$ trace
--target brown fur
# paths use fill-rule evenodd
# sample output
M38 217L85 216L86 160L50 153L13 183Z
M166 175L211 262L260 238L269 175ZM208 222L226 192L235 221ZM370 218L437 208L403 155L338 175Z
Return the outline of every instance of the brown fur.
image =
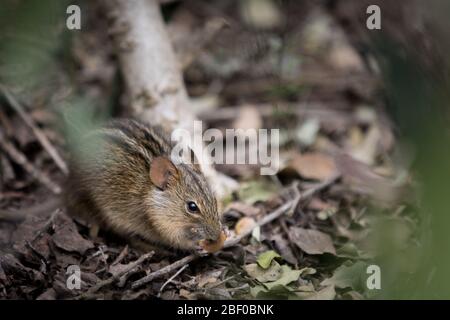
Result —
M125 237L137 236L151 243L187 250L195 249L200 239L216 240L222 231L216 200L204 176L199 170L198 165L184 163L175 165L169 159L172 146L167 134L158 128L147 126L132 120L119 120L111 123L105 127L88 134L76 148L70 165L71 173L66 191L66 199L70 213L95 222L102 228L111 230ZM201 211L197 214L189 213L186 207L186 201L194 201ZM176 169L170 168L171 163ZM157 160L152 168L152 162Z

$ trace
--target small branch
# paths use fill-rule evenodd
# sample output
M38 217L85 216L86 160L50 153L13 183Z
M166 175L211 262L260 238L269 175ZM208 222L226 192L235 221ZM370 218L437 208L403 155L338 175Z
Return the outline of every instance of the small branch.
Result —
M113 266L119 263L127 256L128 252L128 245L125 245L125 246L121 252L120 252L119 256L115 259L111 265L112 266Z
M99 282L95 285L91 287L84 293L77 297L79 299L88 299L97 295L94 294L103 287L108 285L112 283L117 280L124 275L132 271L146 260L151 258L154 254L154 252L153 251L139 257L136 261L132 262L129 266L120 272L109 278L105 280Z
M0 220L2 220L13 223L19 223L25 220L28 216L37 215L41 215L49 212L53 212L57 209L63 206L62 200L59 196L51 199L43 203L38 204L34 204L33 206L26 208L11 210L0 210Z
M180 274L189 266L189 264L185 264L184 266L179 269L181 270L179 270L163 284L160 289L158 293L157 297L161 297L160 296L166 286L171 282Z
M58 152L41 129L35 124L33 119L26 113L24 108L4 86L0 85L0 90L7 100L9 104L18 114L26 124L30 127L37 139L41 145L47 152L61 171L66 175L68 175L68 169L67 165Z
M276 210L265 216L257 222L255 227L260 227L271 222L287 212L288 212L295 203L295 201L294 200L290 200L281 206L276 209ZM225 241L224 248L228 248L236 245L243 239L252 234L253 228L252 228L241 234Z
M23 153L18 150L13 144L7 141L1 129L0 130L0 146L10 157L13 161L20 165L32 176L39 181L54 193L59 195L61 192L61 187L55 183L47 176L41 172L31 163L28 160Z
M154 272L153 272L146 276L140 279L133 282L132 287L134 289L153 280L171 272L189 263L194 260L198 257L198 255L192 254L191 254L169 265Z
M23 221L26 217L23 213L22 215L21 212L11 211L4 210L0 210L0 221L6 221L12 223L19 223Z
M42 234L48 230L49 230L53 223L56 216L61 213L61 208L60 210L59 208L54 211L46 222L44 226L38 230L38 231L31 241L31 243L34 243Z
M293 206L297 206L298 202L305 199L326 188L335 182L341 175L336 175L328 180L324 181L301 193L300 199L297 197L287 202L275 210L258 221L256 226L262 226L269 223L278 218L290 210ZM199 256L195 254L191 254L167 266L149 274L142 278L133 282L132 287L134 289L139 287L153 280L171 272L197 259ZM252 234L252 229L242 234L226 241L223 248L228 248L236 245L244 238Z

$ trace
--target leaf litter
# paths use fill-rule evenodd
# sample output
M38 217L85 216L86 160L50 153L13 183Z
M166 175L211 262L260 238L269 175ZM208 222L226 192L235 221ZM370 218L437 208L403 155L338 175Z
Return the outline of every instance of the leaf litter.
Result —
M232 27L224 31L210 43L192 63L185 73L190 92L198 97L214 97L215 103L239 104L232 117L219 118L220 108L212 110L216 117L208 122L210 126L249 128L281 128L280 135L284 137L280 156L282 165L278 174L270 178L257 177L254 168L223 168L224 172L240 180L240 189L225 201L224 217L231 232L238 235L252 229L252 236L245 238L237 245L192 262L176 277L167 282L175 273L166 274L137 289L130 288L132 282L161 269L182 258L182 254L158 253L136 265L143 252L107 232L91 239L87 226L67 216L63 210L56 215L30 216L16 226L0 221L0 298L17 299L78 299L100 283L106 283L84 299L146 299L158 296L163 299L233 299L237 298L312 299L364 299L370 297L365 286L367 262L374 257L364 241L374 225L370 209L373 202L384 204L384 214L389 217L398 211L397 222L409 230L402 232L402 241L410 241L416 222L408 216L409 207L402 198L410 178L403 167L403 178L396 170L389 153L396 147L393 130L381 121L380 110L371 106L376 100L376 77L361 65L360 57L342 31L322 9L314 10L301 8L305 15L305 25L287 25L287 32L301 36L301 41L292 37L281 37L267 25L267 34L262 43L255 43L256 32L244 27L246 23L258 26L262 23L251 16L237 18L236 23L243 28ZM107 58L109 47L93 62L88 48L104 43L103 33L97 30L87 35L80 35L75 42L75 58L82 72L78 85L90 92L109 92L97 88L98 84L112 91L115 65ZM24 208L48 198L45 189L37 185L2 153L0 157L1 176L0 209ZM18 128L12 133L5 129L7 136L57 181L61 180L44 152L35 150L36 139L14 114L0 112L3 127ZM268 224L257 227L256 222L293 197L283 192L294 181L301 200L293 210ZM30 103L31 112L57 143L64 139L50 126L53 120L42 105ZM81 272L81 289L73 290L67 288L67 267L77 265ZM179 4L180 17L173 21L184 26L198 20L197 14L188 5ZM300 197L313 185L327 180L340 174L340 179L308 200ZM272 1L266 1L265 10L273 10L271 23L276 27L279 15L293 18L289 10L271 9ZM41 91L50 101L69 88L61 86L58 92ZM279 69L279 61L289 61L290 73ZM208 12L207 6L197 5L197 10ZM90 70L88 66L93 64L105 67ZM95 94L107 102L110 96ZM207 83L211 76L215 77L216 84ZM277 49L279 41L284 41L282 50ZM267 112L263 107L269 104L271 109ZM348 96L354 97L358 102L351 101Z

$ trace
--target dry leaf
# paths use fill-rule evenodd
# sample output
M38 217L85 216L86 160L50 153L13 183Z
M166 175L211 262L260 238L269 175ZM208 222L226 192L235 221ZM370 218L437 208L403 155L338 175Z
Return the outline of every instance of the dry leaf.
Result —
M235 227L235 231L236 235L244 234L244 233L249 231L253 229L256 225L256 221L252 218L248 217L242 217L237 223Z
M289 231L292 239L299 248L305 252L309 254L317 254L330 253L335 255L336 253L332 240L330 236L324 233L317 230L299 228L297 227L292 227Z
M342 153L336 153L334 159L340 173L341 171L345 183L350 185L354 191L364 194L369 194L377 200L387 204L392 203L401 195L404 190L404 186L395 185L392 180L388 179L377 174L366 164L353 158L350 155Z
M261 29L268 29L273 28L278 26L282 23L283 19L283 15L278 7L276 2L272 0L245 0L240 2L240 7L241 15L244 21L248 24L254 27Z
M254 106L249 105L241 108L239 112L239 116L237 118L233 123L232 127L236 129L245 129L243 130L252 129L259 129L262 127L262 123L263 123L261 115L257 108Z
M348 71L352 72L353 71L360 72L364 70L364 64L360 56L356 50L345 42L343 43L335 44L329 52L329 59L330 65L334 68L338 70L344 71Z
M337 174L337 168L332 158L324 154L318 153L306 153L302 155L295 155L290 164L293 169L297 171L298 174L305 178L321 180L325 180L330 178Z
M87 250L93 248L94 244L90 241L83 238L78 232L77 228L75 224L71 219L64 215L61 214L56 217L55 222L55 232L52 238L54 244L58 247L66 251L72 252L76 252L80 254L84 254Z

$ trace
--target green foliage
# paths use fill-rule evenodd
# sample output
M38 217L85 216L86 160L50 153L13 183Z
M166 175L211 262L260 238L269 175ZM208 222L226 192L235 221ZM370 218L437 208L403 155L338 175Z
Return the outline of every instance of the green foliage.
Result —
M2 83L28 89L41 82L56 69L55 56L61 44L61 37L64 33L65 5L66 1L52 0L45 0L35 1L2 1L2 7L0 11L0 79Z
M262 253L258 258L257 261L258 264L261 268L266 269L271 265L273 259L276 258L281 258L281 256L279 254L272 250Z

